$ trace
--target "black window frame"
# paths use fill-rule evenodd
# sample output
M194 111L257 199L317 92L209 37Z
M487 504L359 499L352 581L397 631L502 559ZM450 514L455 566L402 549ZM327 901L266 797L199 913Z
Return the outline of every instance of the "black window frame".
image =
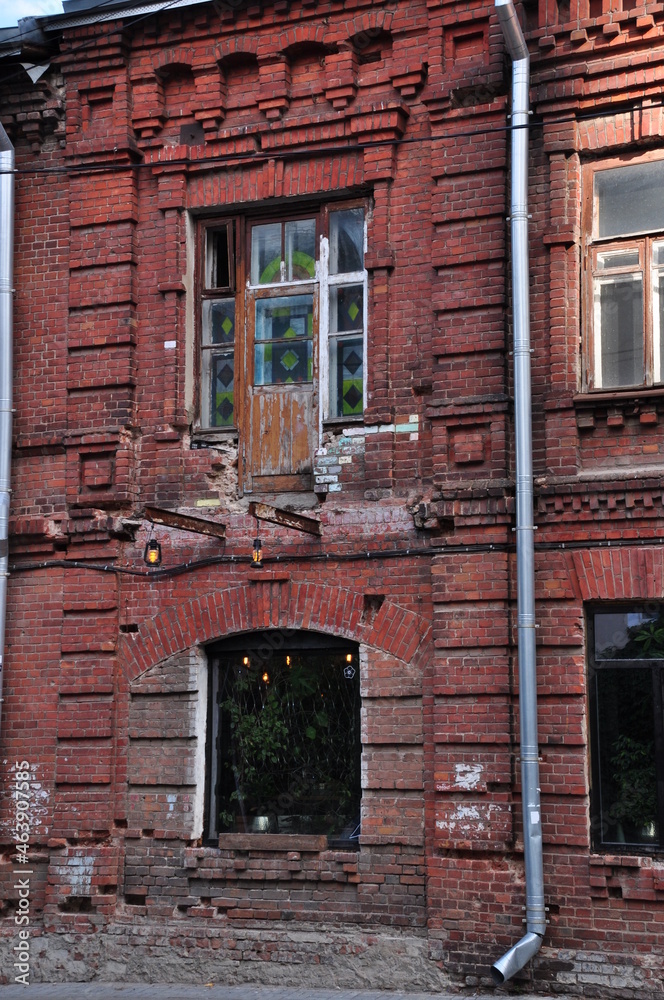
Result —
M664 852L664 658L653 658L634 656L603 658L596 657L596 615L656 614L664 626L664 603L635 601L592 604L586 607L586 623L588 678L589 720L591 846L596 852L658 855ZM607 758L602 739L603 720L600 716L600 679L609 670L626 672L638 670L650 672L652 689L652 715L653 725L656 815L658 840L650 842L629 837L629 833L623 829L624 840L612 832L622 826L619 803L605 807L603 799L603 782L607 766L613 766L613 760Z
M224 837L249 836L257 838L257 847L262 836L276 833L291 838L294 842L310 833L306 830L281 831L270 828L264 831L254 828L221 830L218 820L220 810L225 804L221 797L222 771L226 734L222 734L223 714L219 703L222 683L221 671L232 657L238 664L247 656L262 669L269 671L274 657L284 658L288 655L302 651L321 657L327 652L352 658L345 668L353 672L348 681L353 684L353 738L354 772L352 777L354 799L350 810L358 819L352 830L327 834L318 832L313 835L326 838L328 846L354 850L359 849L361 798L361 709L359 644L344 638L311 631L272 629L234 635L209 646L207 650L209 663L204 822L204 842L210 845L220 845Z

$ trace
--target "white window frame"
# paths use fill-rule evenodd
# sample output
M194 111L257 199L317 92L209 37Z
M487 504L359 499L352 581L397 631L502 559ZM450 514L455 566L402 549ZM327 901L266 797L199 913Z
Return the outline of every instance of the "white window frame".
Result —
M634 231L614 231L605 236L599 234L599 201L596 180L606 170L628 171L649 163L660 163L664 191L664 160L659 154L631 160L626 164L624 160L586 165L584 180L585 198L582 222L583 230L586 235L584 244L585 326L583 342L583 383L585 391L632 391L664 385L664 360L661 356L661 337L659 308L661 283L664 279L664 213L658 224L661 228L649 229L647 223L636 221ZM642 318L643 330L643 377L640 381L606 386L603 380L603 351L599 292L602 285L630 280L641 281L643 292ZM631 251L638 251L638 265L600 266L601 255ZM658 249L662 263L655 264Z

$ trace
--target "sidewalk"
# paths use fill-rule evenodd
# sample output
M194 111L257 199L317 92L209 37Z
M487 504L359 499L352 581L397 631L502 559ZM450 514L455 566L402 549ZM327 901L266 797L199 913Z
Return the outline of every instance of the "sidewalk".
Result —
M255 985L232 986L212 985L138 984L120 984L89 982L73 984L45 984L0 986L0 999L21 997L25 1000L460 1000L460 998L503 997L510 995L506 989L495 990L464 989L457 993L412 993L350 989L319 989L259 986ZM538 995L536 1000L572 1000L557 994L555 998ZM518 991L519 1000L529 1000L528 995ZM536 999L532 994L530 1000Z

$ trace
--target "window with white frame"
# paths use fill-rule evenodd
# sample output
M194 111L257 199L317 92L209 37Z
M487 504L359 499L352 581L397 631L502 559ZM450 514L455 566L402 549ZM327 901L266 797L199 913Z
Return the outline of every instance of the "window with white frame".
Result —
M319 443L321 424L327 420L351 421L362 417L366 393L367 276L364 267L365 237L365 207L357 202L297 213L278 212L260 217L205 220L200 223L199 298L200 361L198 429L207 434L228 429L238 430L241 448L244 491L307 489L311 486L312 457Z
M585 258L586 280L586 344L584 364L585 388L592 390L607 390L656 386L664 383L664 353L662 348L664 297L661 293L664 267L664 160L652 159L618 166L589 166L586 173L587 191L585 230L588 235Z

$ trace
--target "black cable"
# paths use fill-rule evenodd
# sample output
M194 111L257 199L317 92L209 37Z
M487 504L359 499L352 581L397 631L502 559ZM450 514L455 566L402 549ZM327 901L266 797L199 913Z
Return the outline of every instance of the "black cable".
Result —
M316 562L335 563L373 560L377 561L397 558L428 557L477 553L483 554L515 552L514 542L496 543L478 542L413 548L409 547L384 550L367 550L359 552L334 554L315 552L278 556L264 556L261 562L275 567L293 562ZM223 555L196 560L150 571L117 566L110 563L100 564L74 560L47 560L31 563L16 563L9 566L10 575L53 568L78 569L159 580L180 575L214 565L253 565L252 556ZM582 539L565 541L535 542L535 550L540 552L653 546L664 545L664 537L652 536L647 538L631 539Z
M625 106L608 105L603 109L596 109L592 112L568 115L563 117L537 120L523 125L505 125L451 132L447 135L404 138L393 140L379 140L336 146L315 145L294 146L289 149L215 155L210 157L169 159L168 166L210 166L218 163L227 167L249 162L258 163L274 160L284 160L306 155L317 154L332 155L390 146L431 143L447 138L454 140L489 135L506 134L523 129L532 130L551 126L600 119L610 115L622 114L642 110L640 100ZM145 169L149 170L163 164L160 160L136 163L119 163L109 160L104 163L59 165L51 167L22 167L0 173L43 176L61 174L67 175L124 172ZM664 97L648 106L653 108L664 107ZM222 137L215 141L227 141Z

